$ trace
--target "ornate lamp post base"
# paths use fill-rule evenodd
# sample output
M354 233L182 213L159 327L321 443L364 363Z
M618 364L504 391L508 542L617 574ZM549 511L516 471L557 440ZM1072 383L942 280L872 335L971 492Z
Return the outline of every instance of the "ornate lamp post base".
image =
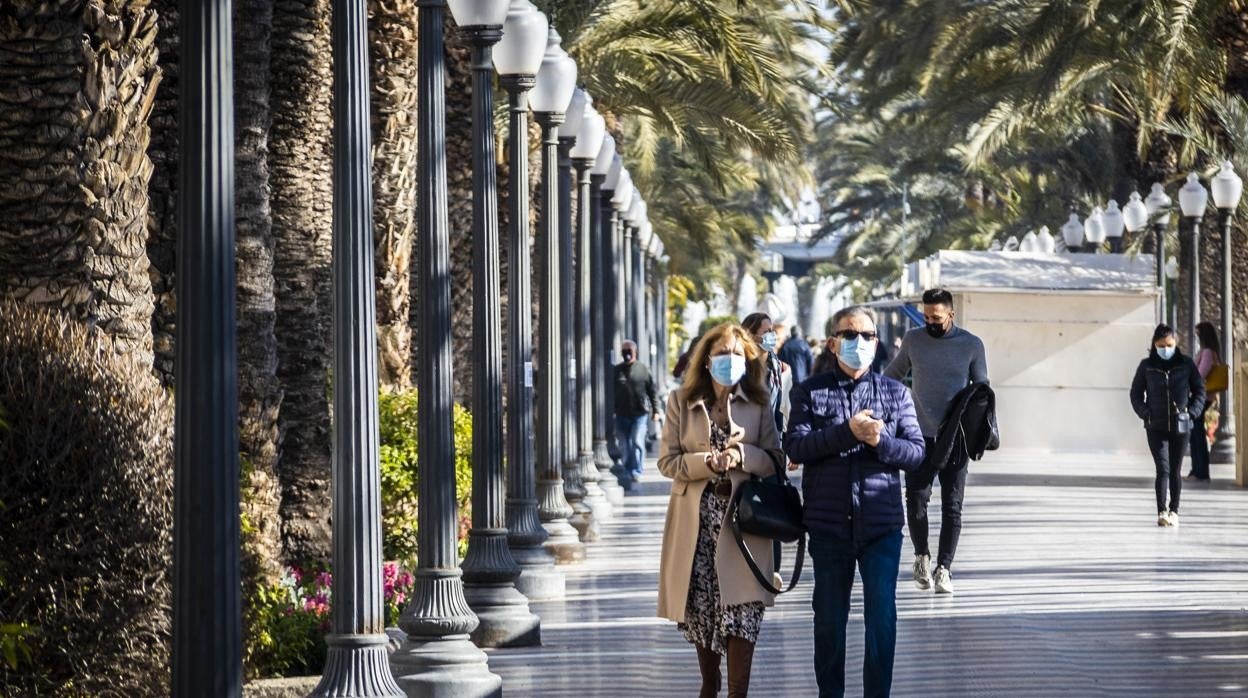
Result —
M516 589L531 601L559 600L566 596L566 581L562 572L555 567L555 560L550 551L539 544L526 547L511 547L512 556L521 567L522 573L515 583Z
M400 650L390 656L390 667L396 682L409 698L493 698L502 696L502 678L488 671L486 655L471 642L468 635L414 640L409 636Z
M344 687L351 687L351 695L366 696L403 696L402 692L396 686L388 667L390 638L385 634L368 635L364 634L349 634L345 635L331 635L326 638L328 649L325 668L320 681L310 696L339 696Z
M463 564L465 572L464 597L479 619L479 624L471 634L473 642L482 647L511 647L540 645L540 619L529 610L528 599L514 587L516 564L510 553L505 529L497 530L470 531L469 553Z

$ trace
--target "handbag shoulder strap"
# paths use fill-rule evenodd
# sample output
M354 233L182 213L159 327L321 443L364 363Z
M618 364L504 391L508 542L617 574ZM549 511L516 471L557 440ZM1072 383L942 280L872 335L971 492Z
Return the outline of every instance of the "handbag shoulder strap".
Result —
M793 574L787 588L781 590L775 587L770 580L766 579L744 541L737 519L738 506L742 490L738 488L732 498L726 515L728 519L735 540L749 568L760 585L770 593L778 595L792 590L799 581L804 562L806 539L805 534L799 539Z

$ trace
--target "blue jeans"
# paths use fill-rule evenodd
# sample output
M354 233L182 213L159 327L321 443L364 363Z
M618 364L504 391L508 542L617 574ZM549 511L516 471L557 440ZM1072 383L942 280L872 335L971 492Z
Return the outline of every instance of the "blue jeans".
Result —
M897 618L895 597L901 551L902 535L900 530L875 539L858 550L852 541L811 535L809 545L814 568L815 584L812 598L815 620L815 669L820 698L843 698L845 691L846 632L856 565L860 571L863 583L865 632L863 678L864 698L886 698L890 695L895 651Z
M635 417L625 416L616 416L615 423L618 446L621 456L623 473L621 478L623 486L629 487L631 482L640 478L644 461L644 453L648 418L647 414Z

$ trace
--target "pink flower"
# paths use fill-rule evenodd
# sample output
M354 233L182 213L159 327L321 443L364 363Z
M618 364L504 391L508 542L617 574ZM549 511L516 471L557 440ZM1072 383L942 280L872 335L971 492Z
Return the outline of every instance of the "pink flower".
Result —
M332 586L332 575L328 572L322 572L317 575L316 581L318 585L327 589Z

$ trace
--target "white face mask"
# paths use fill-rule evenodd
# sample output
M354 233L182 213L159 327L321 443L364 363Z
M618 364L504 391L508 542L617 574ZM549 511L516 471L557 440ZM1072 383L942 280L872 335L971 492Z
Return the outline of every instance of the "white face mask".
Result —
M860 337L853 339L841 339L838 356L850 369L861 370L870 366L875 357L877 340L869 340Z

